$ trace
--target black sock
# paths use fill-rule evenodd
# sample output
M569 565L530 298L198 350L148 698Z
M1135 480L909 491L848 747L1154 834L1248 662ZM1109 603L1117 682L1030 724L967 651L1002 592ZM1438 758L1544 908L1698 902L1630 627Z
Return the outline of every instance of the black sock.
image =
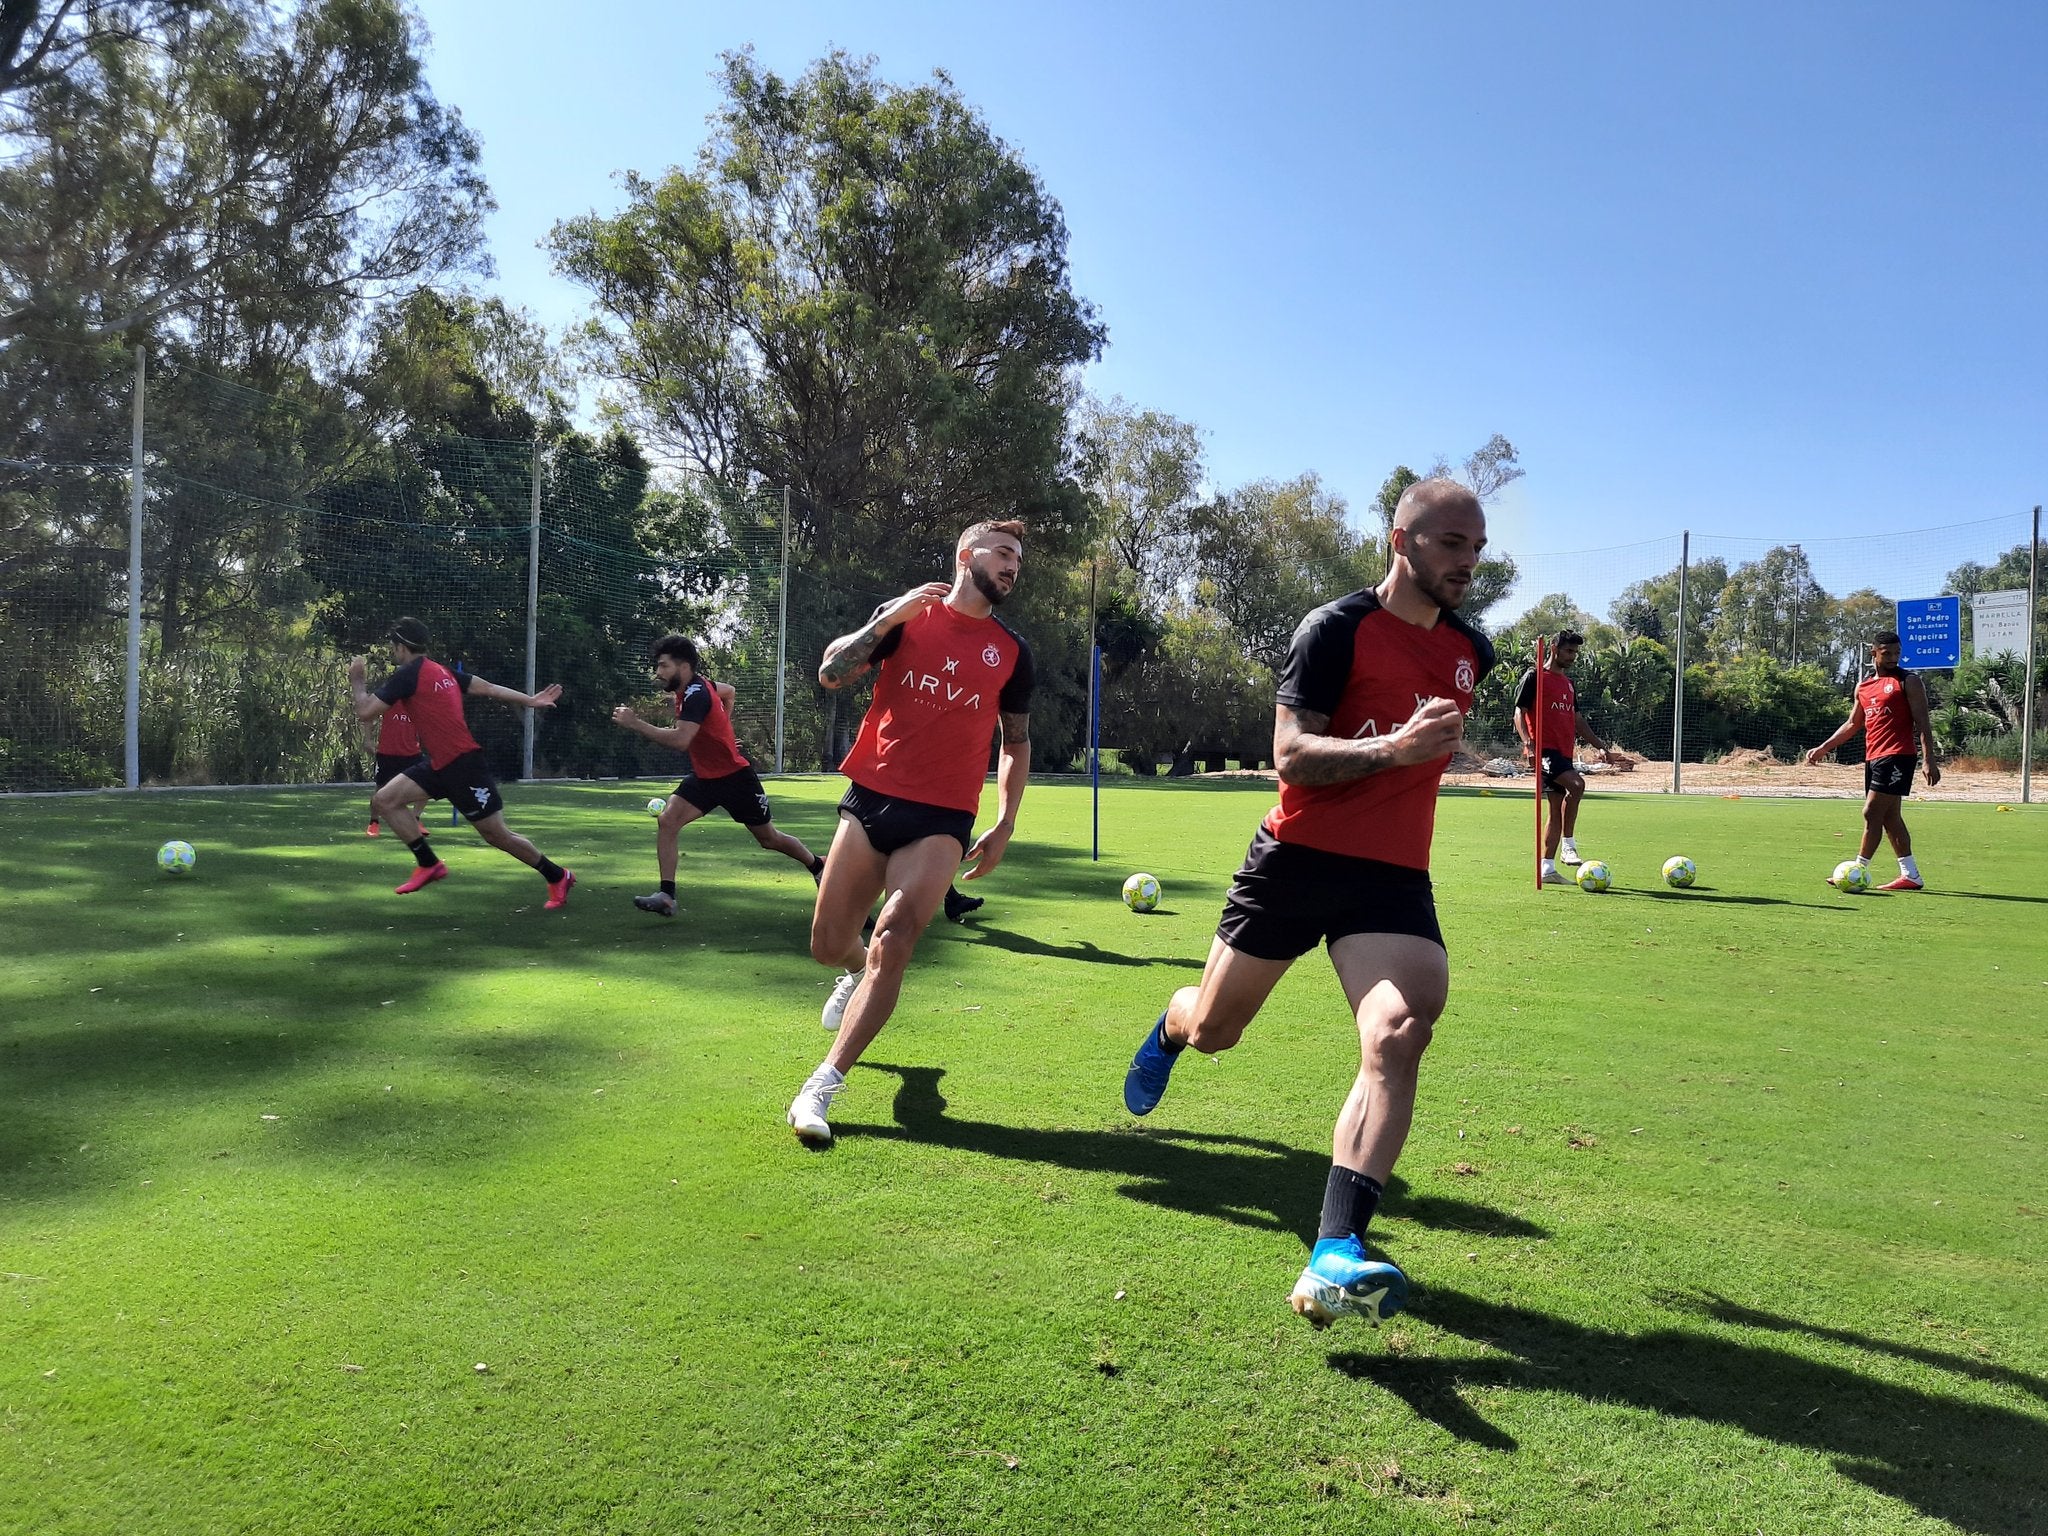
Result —
M823 856L813 855L808 868L815 875L822 874L825 866L825 860Z
M547 882L551 885L558 882L564 877L565 871L559 866L543 855L535 867Z
M421 868L429 868L439 862L437 856L431 851L427 835L423 833L420 837L407 845L414 856L417 864Z
M676 893L676 882L672 880L663 880L659 882L661 894L673 900Z
M1186 1048L1186 1042L1175 1041L1166 1031L1166 1015L1163 1011L1155 1027L1155 1035L1160 1048L1170 1055L1176 1055Z
M1368 1176L1340 1165L1333 1165L1328 1179L1317 1240L1351 1236L1361 1239L1383 1193L1383 1185Z

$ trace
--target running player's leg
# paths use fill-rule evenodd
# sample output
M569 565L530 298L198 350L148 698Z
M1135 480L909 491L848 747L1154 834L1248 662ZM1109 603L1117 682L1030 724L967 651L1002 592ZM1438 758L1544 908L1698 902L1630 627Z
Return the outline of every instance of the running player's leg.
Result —
M1234 950L1221 937L1214 939L1199 984L1178 989L1169 1001L1160 1029L1170 1050L1191 1045L1206 1055L1233 1048L1293 961L1266 959Z
M781 854L800 864L821 879L825 861L813 853L800 839L777 828L771 820L748 828L759 845L765 850Z
M678 835L681 828L706 813L686 799L678 791L668 798L657 821L656 838L659 888L656 893L635 897L634 904L637 908L672 917L676 910L675 888L678 859Z
M414 856L416 867L411 877L396 889L398 894L410 894L447 875L447 869L432 849L417 808L423 809L431 797L432 787L420 782L409 772L395 774L372 797L372 813L392 830ZM412 772L428 772L421 763Z
M846 1008L826 1064L843 1074L861 1055L892 1014L900 996L904 973L923 933L941 904L946 889L958 869L963 851L958 839L943 834L919 839L889 855L886 867L884 904L866 953L865 976Z
M1289 1298L1292 1308L1318 1328L1349 1312L1377 1323L1405 1305L1408 1281L1396 1265L1368 1257L1362 1239L1410 1129L1420 1060L1448 993L1447 959L1441 944L1409 933L1351 933L1331 942L1331 955L1360 1030L1361 1066L1333 1131L1332 1161L1315 1247Z
M856 977L864 970L867 956L860 934L875 901L886 887L887 858L873 848L865 828L851 815L842 812L815 901L810 953L820 964L839 968Z
M490 844L537 871L549 886L549 896L544 906L550 910L565 905L568 891L576 881L574 875L545 856L526 838L510 829L506 823L501 808L494 808L469 818L478 833Z

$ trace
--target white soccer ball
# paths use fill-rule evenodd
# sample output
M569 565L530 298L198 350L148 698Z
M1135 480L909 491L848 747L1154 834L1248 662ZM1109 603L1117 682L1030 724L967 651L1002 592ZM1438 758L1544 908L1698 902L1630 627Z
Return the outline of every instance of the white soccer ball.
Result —
M1596 860L1581 864L1576 877L1580 890L1592 893L1606 892L1611 884L1611 876L1608 866L1603 862Z
M652 798L647 803L646 807L648 814L658 819L663 813L667 802L661 798Z
M1670 887L1682 889L1692 886L1696 878L1698 868L1690 858L1683 856L1673 856L1664 863L1662 870L1664 880Z
M1156 877L1147 873L1134 873L1127 878L1122 887L1122 900L1129 909L1138 913L1148 913L1156 910L1162 898L1161 886Z
M158 852L157 861L161 869L176 875L191 873L196 863L196 851L190 843L180 840L173 840L162 845Z
M1857 861L1851 860L1837 864L1828 882L1846 894L1862 894L1870 889L1870 879L1867 867Z

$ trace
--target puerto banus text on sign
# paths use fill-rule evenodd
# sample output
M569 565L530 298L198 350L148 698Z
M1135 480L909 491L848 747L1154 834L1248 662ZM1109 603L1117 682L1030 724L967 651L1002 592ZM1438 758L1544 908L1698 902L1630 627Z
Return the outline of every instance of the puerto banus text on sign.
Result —
M1943 596L1928 599L1900 600L1896 603L1897 628L1901 638L1900 667L1914 670L1955 668L1961 661L1961 597Z
M2025 589L1977 593L1971 599L1973 655L1981 658L2003 654L2025 657L2028 645L2027 594Z

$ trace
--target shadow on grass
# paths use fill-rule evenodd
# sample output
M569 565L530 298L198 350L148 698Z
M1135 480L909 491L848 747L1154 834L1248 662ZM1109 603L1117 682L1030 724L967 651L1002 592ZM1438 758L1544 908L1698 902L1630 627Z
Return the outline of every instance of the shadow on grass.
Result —
M1952 891L1924 891L1913 894L1923 897L1932 897L1938 899L1962 899L2034 904L2048 904L2048 896L2033 896L2010 893Z
M1742 895L1721 893L1710 887L1695 886L1688 889L1614 888L1610 894L1637 897L1657 901L1699 902L1753 906L1792 907L1815 911L1839 912L1848 910L1836 904L1809 902L1752 894Z
M1202 970L1206 957L1158 957L1134 956L1104 949L1086 940L1063 943L1049 943L978 921L963 926L975 935L978 944L1000 948L1010 952L1081 963L1133 967L1165 966Z
M991 1157L1048 1164L1081 1172L1122 1174L1131 1181L1118 1186L1120 1195L1162 1208L1266 1231L1291 1233L1306 1246L1314 1240L1330 1161L1326 1151L1309 1152L1260 1138L1139 1128L1104 1130L1020 1127L951 1118L938 1085L945 1069L862 1062L861 1068L898 1077L891 1126L847 1124L834 1127L839 1136L860 1135L966 1151ZM1389 1183L1385 1216L1475 1235L1538 1238L1549 1236L1544 1228L1505 1211L1448 1197L1408 1197L1408 1186L1397 1177ZM1376 1239L1393 1235L1375 1229Z
M1413 1312L1421 1320L1488 1347L1496 1354L1478 1359L1437 1359L1341 1352L1328 1357L1333 1369L1399 1396L1414 1412L1467 1443L1507 1452L1520 1449L1514 1437L1485 1419L1464 1399L1472 1387L1573 1394L1595 1404L1618 1403L1654 1413L1726 1424L1765 1440L1833 1456L1838 1470L1867 1487L1964 1530L1998 1536L2040 1533L2048 1506L2048 1422L2002 1407L1976 1404L1874 1379L1841 1366L1807 1360L1779 1348L1672 1329L1628 1334L1432 1286L1419 1293ZM1714 1298L1692 1309L1718 1321L1784 1333L1803 1333L1984 1378L1972 1364L1750 1311Z

